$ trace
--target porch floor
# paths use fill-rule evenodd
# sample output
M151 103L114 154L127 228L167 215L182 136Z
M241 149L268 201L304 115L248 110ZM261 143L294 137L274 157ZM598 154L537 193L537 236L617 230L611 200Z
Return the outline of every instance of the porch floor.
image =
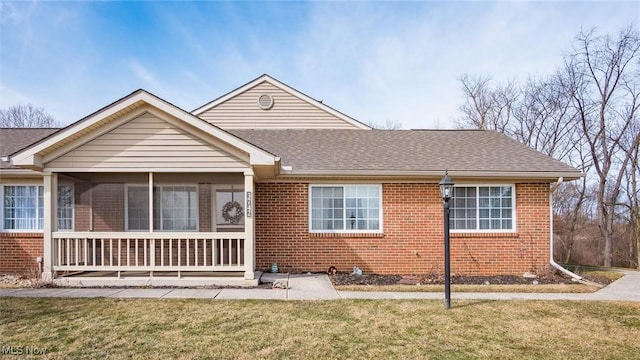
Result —
M83 271L85 272L65 273L59 273L57 278L52 281L58 286L79 287L256 287L259 283L260 275L257 271L253 279L244 279L244 272L204 272L200 271L194 272L181 271L179 274L177 271L156 271L152 272L146 271L105 271Z

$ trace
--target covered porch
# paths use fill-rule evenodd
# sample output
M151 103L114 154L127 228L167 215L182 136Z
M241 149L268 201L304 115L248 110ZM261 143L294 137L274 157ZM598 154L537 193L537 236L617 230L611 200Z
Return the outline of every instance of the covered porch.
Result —
M255 280L255 260L253 199L255 178L273 178L280 169L279 158L142 90L139 90L11 156L11 165L37 171L43 175L43 186L39 198L43 235L42 278L46 280L75 277L84 274L114 274L117 279L131 273L146 274L148 278L170 274L179 279L196 272L234 274L241 279Z
M169 278L206 283L205 279L217 278L255 280L254 221L252 203L254 178L251 169L240 172L208 173L53 173L44 175L44 246L43 277L67 284L79 281L96 283L98 278L130 280L134 278L167 282Z

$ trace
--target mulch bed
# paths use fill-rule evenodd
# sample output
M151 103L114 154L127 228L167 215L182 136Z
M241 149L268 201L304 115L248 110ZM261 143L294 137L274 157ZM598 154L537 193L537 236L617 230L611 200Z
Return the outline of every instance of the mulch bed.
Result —
M417 284L428 285L440 285L444 284L444 275L440 274L414 275L388 275L368 274L358 275L351 273L338 273L329 276L334 286L343 285L391 285L402 284L413 285ZM506 285L529 284L573 284L572 279L558 272L546 272L548 273L538 274L536 278L529 278L521 276L512 275L490 276L468 276L453 274L451 277L451 284L484 285ZM589 280L605 285L611 282L608 278L590 277Z

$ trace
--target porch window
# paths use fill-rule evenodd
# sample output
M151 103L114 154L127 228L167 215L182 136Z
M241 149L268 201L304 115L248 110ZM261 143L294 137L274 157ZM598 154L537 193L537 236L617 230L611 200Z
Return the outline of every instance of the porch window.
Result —
M313 185L310 189L310 231L315 232L378 232L382 230L381 198L382 192L381 185Z
M58 205L57 213L58 221L58 230L65 231L73 231L73 220L74 198L74 193L73 186L67 185L62 185L58 187L58 199L57 197Z
M44 193L43 186L39 185L6 185L1 187L3 201L2 218L2 230L15 230L20 231L35 230L39 231L43 229L44 221ZM69 185L62 185L58 187L58 207L57 211L58 219L58 230L73 230L73 187Z
M244 223L244 209L245 199L244 201L245 194L243 190L225 189L217 189L215 192L216 216L216 225L221 228L228 227L243 227Z
M463 186L455 187L451 203L450 216L451 214L450 225L452 230L489 231L504 230L512 231L515 230L514 202L515 204L513 185L506 186Z
M175 186L154 186L153 191L153 226L154 230L163 231L196 231L198 227L198 195L196 186ZM148 231L149 227L149 201L148 197L149 193L147 186L127 186L127 205L126 222L128 231Z
M43 186L3 186L3 230L43 230L43 217L44 213L43 200Z

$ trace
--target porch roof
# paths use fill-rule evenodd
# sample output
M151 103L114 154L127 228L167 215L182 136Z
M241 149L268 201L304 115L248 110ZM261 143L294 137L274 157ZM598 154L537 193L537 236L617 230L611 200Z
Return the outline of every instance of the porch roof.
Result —
M279 160L276 156L244 140L201 119L154 95L143 90L138 90L86 117L64 128L52 133L35 143L23 143L24 147L9 155L12 165L37 170L41 170L44 166L44 157L54 158L74 149L109 130L112 125L132 114L143 111L151 111L164 114L180 125L189 128L191 133L202 138L213 137L248 155L251 165L261 165L272 166L277 164Z

